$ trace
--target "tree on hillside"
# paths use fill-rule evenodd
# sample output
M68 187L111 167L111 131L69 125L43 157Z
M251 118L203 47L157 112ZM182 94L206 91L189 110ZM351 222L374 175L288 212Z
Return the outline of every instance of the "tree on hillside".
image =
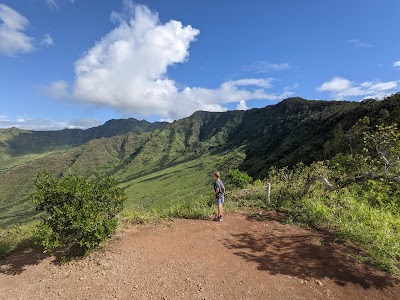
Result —
M392 125L378 125L373 132L365 132L364 134L367 148L365 149L367 150L375 152L374 155L377 159L383 166L382 171L384 177L391 171L396 172L399 166L400 160L400 131L395 123Z

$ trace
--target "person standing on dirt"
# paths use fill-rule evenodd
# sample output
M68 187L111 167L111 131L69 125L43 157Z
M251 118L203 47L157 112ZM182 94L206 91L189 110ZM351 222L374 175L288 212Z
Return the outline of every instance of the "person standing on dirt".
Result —
M214 174L215 179L214 184L214 196L216 203L218 209L217 216L214 220L215 221L219 221L219 222L223 220L222 214L223 212L223 208L224 198L225 188L223 183L221 179L220 171L216 171Z

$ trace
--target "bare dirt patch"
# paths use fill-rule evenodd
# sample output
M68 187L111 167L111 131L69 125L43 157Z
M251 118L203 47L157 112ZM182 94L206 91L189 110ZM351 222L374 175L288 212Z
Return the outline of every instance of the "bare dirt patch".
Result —
M399 279L358 262L349 255L349 248L339 244L328 234L280 223L278 213L270 212L262 216L252 217L244 213L227 215L222 223L205 220L177 220L169 225L163 224L131 227L119 233L107 247L83 259L60 266L55 263L55 258L43 255L38 250L27 250L13 255L0 263L0 299L345 299L391 299L400 300L400 283Z

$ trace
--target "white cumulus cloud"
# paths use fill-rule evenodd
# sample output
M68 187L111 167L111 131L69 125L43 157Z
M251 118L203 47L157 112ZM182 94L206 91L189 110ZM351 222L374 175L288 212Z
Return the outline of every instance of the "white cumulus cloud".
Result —
M236 110L248 110L249 108L246 103L246 101L242 100L240 100L236 107Z
M400 61L396 61L393 65L393 67L398 68L400 68Z
M116 23L116 28L104 36L75 63L75 80L71 85L63 81L57 81L47 87L48 94L61 98L72 99L77 102L83 102L108 106L112 107L126 114L147 115L156 115L161 118L169 120L187 116L197 110L218 111L226 111L226 103L238 103L242 100L259 99L278 100L279 96L267 93L266 89L270 88L272 79L266 78L248 78L224 82L217 89L211 89L204 87L187 87L182 90L178 89L178 84L172 79L168 77L168 68L176 64L186 62L189 56L189 47L199 34L199 30L189 25L185 26L180 21L172 20L161 24L157 13L142 5L133 5L131 1L126 1L124 13L113 12L110 19Z
M27 35L25 31L30 22L27 19L19 13L8 6L4 4L0 3L0 53L10 56L13 56L19 53L27 53L36 50L33 44L34 38Z
M328 91L329 92L339 92L347 90L351 88L352 87L352 83L348 80L344 78L340 77L335 77L329 81L323 83L318 89L322 92Z
M382 82L378 80L376 81L368 81L360 83L357 83L341 77L335 77L330 80L323 83L317 90L321 92L327 92L335 99L344 99L356 97L361 97L362 99L369 98L382 98L396 92L400 84L400 81L394 81Z

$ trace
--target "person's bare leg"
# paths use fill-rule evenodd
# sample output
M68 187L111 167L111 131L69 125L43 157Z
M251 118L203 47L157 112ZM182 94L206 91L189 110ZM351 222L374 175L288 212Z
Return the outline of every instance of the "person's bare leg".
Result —
M218 217L221 217L222 215L222 204L219 204L218 207Z

